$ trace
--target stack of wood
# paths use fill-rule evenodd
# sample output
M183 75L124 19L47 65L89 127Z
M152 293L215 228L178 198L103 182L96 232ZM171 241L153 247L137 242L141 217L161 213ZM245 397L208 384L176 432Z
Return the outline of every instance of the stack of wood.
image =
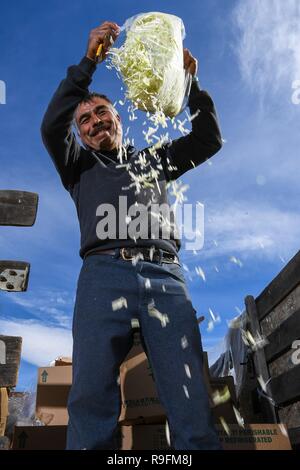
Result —
M21 356L22 338L18 337L4 336L0 335L0 448L6 448L8 444L8 440L4 438L8 414L8 401L10 390L11 388L16 386L18 379L18 375Z

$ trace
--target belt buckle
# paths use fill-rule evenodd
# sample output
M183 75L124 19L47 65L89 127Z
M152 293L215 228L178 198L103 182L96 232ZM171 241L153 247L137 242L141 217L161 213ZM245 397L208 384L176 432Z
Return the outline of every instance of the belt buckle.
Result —
M163 263L170 264L174 262L170 259L171 254L167 252L164 250L160 250L160 255L161 263Z
M132 257L126 257L125 252L126 248L121 248L120 253L122 259L126 261L132 260L135 257L131 256Z

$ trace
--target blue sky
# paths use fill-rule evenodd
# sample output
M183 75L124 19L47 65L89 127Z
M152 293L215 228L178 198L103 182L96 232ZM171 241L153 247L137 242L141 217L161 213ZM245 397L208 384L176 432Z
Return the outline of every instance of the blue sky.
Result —
M227 321L237 315L247 294L258 295L298 250L300 233L299 198L299 136L300 94L293 86L300 77L300 3L296 0L250 0L152 1L135 2L118 0L105 4L96 0L63 1L51 0L45 3L34 0L19 2L13 0L1 6L0 50L0 79L6 83L6 104L0 104L0 155L1 161L0 188L29 190L39 193L40 200L36 224L31 228L0 227L1 259L27 260L32 264L28 292L18 294L0 293L0 331L4 334L23 336L23 356L18 389L34 388L37 366L46 365L58 355L70 355L72 346L70 330L77 277L81 264L79 256L79 231L72 201L62 186L51 161L42 145L39 130L41 119L50 98L69 65L79 62L85 51L89 30L108 19L121 25L132 15L149 11L161 11L182 17L186 29L185 45L199 59L199 76L202 87L210 92L216 104L225 141L223 149L211 161L186 174L181 180L189 185L188 202L201 201L205 207L205 241L203 249L196 255L182 251L180 256L190 272L189 286L195 308L207 318L201 328L205 349L211 350L219 344L227 328ZM93 89L106 94L116 101L123 97L120 83L113 73L101 65L94 78ZM145 145L140 127L131 123L130 136L139 148ZM221 321L208 333L209 309L221 317ZM195 273L195 266L200 266L205 274L205 281ZM126 126L128 122L125 108L118 108Z

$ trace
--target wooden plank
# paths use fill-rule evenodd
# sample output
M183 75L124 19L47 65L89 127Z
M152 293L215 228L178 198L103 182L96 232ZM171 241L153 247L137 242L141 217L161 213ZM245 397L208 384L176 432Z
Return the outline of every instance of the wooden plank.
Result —
M295 445L300 445L300 427L295 427L297 428L292 428L288 429L288 433L290 441L293 447Z
M298 284L290 293L273 308L269 314L264 317L260 322L260 326L264 336L268 336L277 329L280 325L282 323L295 313L296 310L300 309L300 284Z
M268 382L270 377L263 349L259 349L253 353L254 357L255 368L258 376L262 376L261 377L266 385L266 391L267 395L271 397L271 393ZM261 331L258 319L256 305L255 300L253 296L247 296L245 299L245 304L247 313L250 323L250 329L253 336L261 335ZM277 418L275 410L273 406L269 400L266 399L262 401L262 405L263 411L266 417L267 422L272 423L277 423Z
M297 359L298 353L300 358L300 350L294 349L290 348L292 349L290 349L279 356L274 360L273 361L268 363L269 372L272 379L286 372L291 369L297 365L296 361L292 359Z
M295 312L286 320L272 333L267 337L269 344L265 348L265 353L266 361L269 362L273 360L287 350L291 348L293 341L300 338L300 309Z
M271 390L272 396L278 406L283 403L298 399L300 399L300 364L295 367L271 380Z
M256 299L256 304L258 313L258 317L260 321L282 300L300 283L300 250L283 269L262 292Z
M22 261L4 260L0 260L0 290L12 292L23 292L27 290L29 277L30 267L30 263Z
M10 190L0 190L0 225L19 226L32 226L35 222L38 203L38 194L26 191Z
M6 336L0 335L0 344L1 348L0 363L0 387L13 387L17 385L19 367L21 358L22 338L18 337Z
M282 423L286 424L288 428L298 428L298 426L300 430L300 400L295 402L291 402L285 405L280 405L278 412L279 420Z

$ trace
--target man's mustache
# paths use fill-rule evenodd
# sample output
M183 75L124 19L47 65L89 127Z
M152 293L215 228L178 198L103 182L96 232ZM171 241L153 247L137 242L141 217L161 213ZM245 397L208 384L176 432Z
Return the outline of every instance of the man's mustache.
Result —
M98 124L97 124L91 133L90 136L93 137L100 131L104 130L108 130L110 127L110 125L100 123Z

